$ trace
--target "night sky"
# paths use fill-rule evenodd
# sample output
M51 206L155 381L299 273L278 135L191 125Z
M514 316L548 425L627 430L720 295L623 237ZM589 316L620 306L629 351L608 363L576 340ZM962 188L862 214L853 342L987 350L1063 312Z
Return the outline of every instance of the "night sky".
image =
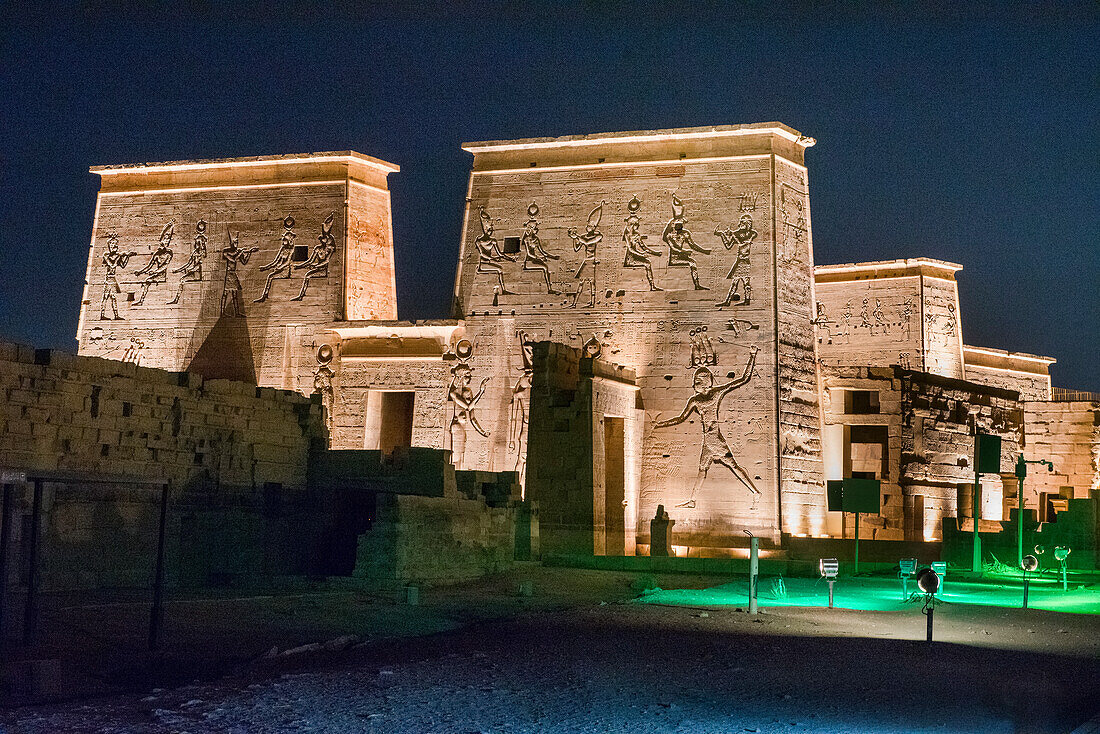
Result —
M464 4L303 10L302 4L192 4L186 14L153 4L73 4L31 11L8 4L0 19L0 314L0 337L72 351L99 180L87 170L90 165L352 149L397 163L403 171L391 176L400 318L448 316L470 159L458 146L470 141L780 120L819 141L808 153L815 257L817 264L925 256L958 262L965 342L1054 356L1054 385L1100 391L1100 187L1097 177L1100 140L1100 4L994 5L981 15L928 4L901 12L899 3L858 11L817 10L806 4Z

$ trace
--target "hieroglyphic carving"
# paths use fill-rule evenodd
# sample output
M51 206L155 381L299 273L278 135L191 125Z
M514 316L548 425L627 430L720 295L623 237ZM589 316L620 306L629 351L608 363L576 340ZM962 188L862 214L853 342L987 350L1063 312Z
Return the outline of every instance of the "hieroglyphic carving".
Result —
M621 239L626 244L626 249L623 266L627 268L644 268L651 292L664 290L654 285L651 256L660 256L662 253L647 246L644 241L647 237L639 232L641 220L637 212L640 208L641 202L635 195L628 204L629 215L625 218L626 225Z
M747 275L738 277L736 272L742 263L748 268L750 262L751 246L758 234L753 225L753 220L750 214L744 214L739 218L739 227L735 230L727 226L725 230L715 229L715 234L719 236L725 249L730 250L737 245L737 255L726 277L732 281L730 289L725 300L717 305L721 307L732 305L744 305L748 303L751 295L751 278Z
M303 299L306 293L310 280L316 278L327 278L329 261L336 248L335 238L331 233L336 212L332 212L322 223L322 230L318 237L318 243L306 261L293 265L294 269L306 269L300 294L290 300L299 301Z
M512 390L509 415L509 428L508 451L516 453L515 470L519 477L520 484L524 485L527 448L528 414L531 384L533 376L533 363L532 359L534 343L523 330L517 334L520 345L520 353L522 362L521 373Z
M543 272L547 294L560 294L558 290L554 289L551 283L548 259L558 260L559 256L551 254L543 248L541 240L538 235L539 227L539 207L533 201L527 209L528 219L524 226L524 231L521 237L521 245L524 250L524 258L522 270Z
M955 335L957 322L956 308L953 302L947 304L948 313L945 325L945 335L950 337Z
M145 345L144 341L131 336L129 346L127 346L123 355L122 361L134 364L139 366Z
M330 367L334 354L333 348L327 344L323 344L316 351L317 366L314 373L313 386L314 393L320 393L325 410L325 418L330 430L333 424L333 417L334 395L333 380L336 372Z
M911 337L911 317L915 310L915 306L911 297L907 297L902 304L902 323L907 339Z
M273 282L276 278L283 279L291 279L292 266L291 262L294 249L293 241L296 237L296 233L292 230L296 222L292 216L286 216L283 221L284 230L282 234L279 248L271 262L259 268L260 272L269 272L262 294L253 302L260 303L266 300L270 292Z
M474 243L478 253L478 264L475 272L496 275L498 282L498 294L507 294L512 293L506 289L503 277L503 269L498 263L505 261L516 262L516 257L500 252L497 241L493 236L494 228L491 217L483 208L479 208L479 217L483 233L475 239Z
M719 464L727 467L754 495L754 502L759 493L749 474L735 461L731 448L722 434L719 417L722 400L731 392L749 382L753 375L758 348L752 347L747 365L741 377L721 385L714 385L714 374L706 367L697 368L693 379L694 395L689 398L682 413L676 417L656 422L653 428L657 429L683 423L694 412L699 416L703 435L698 477L692 488L690 498L677 507L694 508L696 492L703 483L712 465Z
M874 323L871 327L871 334L875 336L875 328L880 329L882 334L889 334L889 325L887 322L883 311L881 299L875 298L875 307L872 313L874 319Z
M688 332L691 340L690 367L713 366L718 364L718 360L709 337L707 335L707 326L701 326Z
M105 311L108 301L111 305L114 320L121 320L117 306L117 297L121 292L117 277L117 271L126 267L129 260L135 253L131 252L119 252L118 247L118 236L114 233L109 233L107 244L108 249L102 256L102 262L105 267L104 286L101 303L100 320L108 320Z
M466 434L466 426L470 424L482 437L489 437L489 432L483 429L474 413L474 408L484 393L489 377L483 378L476 393L471 389L472 369L468 361L472 354L472 345L467 339L459 340L454 352L459 362L451 370L452 377L448 390L448 395L453 411L449 426L450 446L454 466L460 470L465 468Z
M242 285L237 273L238 266L247 264L249 257L259 249L254 247L243 249L238 246L239 234L235 238L227 226L229 245L220 251L225 264L225 272L223 280L223 290L221 300L221 314L239 317L244 317L241 297ZM232 312L227 311L227 304L232 304Z
M185 282L202 282L202 264L207 255L207 238L206 231L207 223L201 219L196 223L196 232L191 253L188 260L178 268L174 269L171 273L182 273L178 288L172 300L168 301L169 305L178 303L183 291Z
M738 195L739 203L738 211L743 212L751 212L756 210L760 195L757 193L742 193Z
M726 330L733 332L733 338L740 338L745 332L753 330L759 330L759 324L743 319L731 319L726 322L725 326ZM724 343L728 342L721 336L719 336L719 341Z
M666 225L662 235L662 240L668 247L668 267L686 267L690 269L691 277L695 290L708 290L709 288L702 286L699 281L697 265L692 250L704 254L710 254L711 251L696 244L686 226L683 203L673 194L672 201L673 216Z
M140 296L134 301L133 306L142 306L149 290L152 285L166 282L168 266L173 257L173 252L170 246L174 233L174 222L170 221L162 231L158 245L150 257L149 261L139 270L134 275L147 275L142 283Z

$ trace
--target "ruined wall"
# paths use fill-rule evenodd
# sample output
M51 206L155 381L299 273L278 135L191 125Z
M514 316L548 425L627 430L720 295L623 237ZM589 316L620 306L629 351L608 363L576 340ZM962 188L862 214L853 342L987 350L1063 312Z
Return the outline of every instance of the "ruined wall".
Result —
M531 389L526 498L537 505L540 515L540 543L548 553L615 555L633 555L636 535L643 524L638 517L639 443L643 414L636 406L636 393L631 372L583 355L580 350L549 342L539 342L532 349L533 378Z
M322 406L298 395L224 380L205 380L198 375L168 372L110 360L83 357L0 342L0 383L5 395L4 416L0 428L0 464L26 470L73 470L172 479L179 487L201 474L216 475L224 484L255 487L271 482L296 488L305 484L307 458L312 442L323 439Z
M895 372L901 395L902 435L900 483L906 496L923 498L924 539L942 539L942 517L963 515L958 507L959 485L972 485L974 481L974 437L977 431L1001 436L1001 472L1010 477L1024 441L1024 414L1018 393L931 374L900 370ZM1004 486L992 476L990 481L983 480L984 502L1005 502L1015 496L1015 486ZM982 515L988 518L993 513L986 511Z
M782 527L802 528L823 503L811 319L809 271L812 266L808 201L801 147L768 132L718 141L654 142L645 140L602 143L578 150L534 143L533 149L470 145L475 156L453 315L465 318L475 375L491 377L479 409L488 436L473 436L476 466L498 470L516 464L510 406L523 378L523 342L546 340L599 349L605 359L635 370L647 419L642 439L639 518L649 518L662 503L677 522L678 534L694 534L701 544L720 546L743 529L776 537ZM791 511L780 517L780 440L787 446Z
M386 173L397 168L358 155L314 155L299 159L250 159L94 169L102 178L93 231L78 337L80 353L177 371L186 371L311 393L319 365L315 351L327 341L326 329L353 307L355 314L389 319L396 316ZM354 228L348 259L350 217Z
M1029 459L1045 459L1054 462L1053 474L1038 465L1030 465L1025 483L1025 502L1034 507L1039 492L1059 493L1061 487L1072 487L1072 497L1080 499L1088 498L1090 491L1100 490L1100 402L1050 402L1028 401L1024 403L1025 439L1025 456Z
M966 379L977 383L1019 392L1023 401L1041 401L1050 399L1051 392L1050 375L1031 374L1015 371L1010 371L972 364L968 362L965 367Z

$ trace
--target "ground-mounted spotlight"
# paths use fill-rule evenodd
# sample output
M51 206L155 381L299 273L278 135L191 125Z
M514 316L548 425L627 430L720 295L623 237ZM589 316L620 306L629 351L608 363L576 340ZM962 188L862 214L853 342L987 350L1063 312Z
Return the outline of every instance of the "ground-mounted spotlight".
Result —
M939 578L940 584L940 590L942 594L944 584L947 574L947 563L944 561L935 561L930 564L931 570L935 572Z
M917 573L916 578L918 587L925 595L922 607L922 613L926 615L927 624L926 631L927 642L931 643L933 639L934 608L936 599L935 595L941 587L941 579L939 574L931 568L925 568Z
M1067 546L1057 546L1054 551L1054 556L1061 566L1063 586L1063 591L1068 591L1067 574L1067 560L1068 556L1071 552L1071 548Z
M1036 571L1039 567L1039 562L1036 556L1029 554L1024 556L1021 562L1021 567L1023 571L1023 594L1022 609L1028 609L1028 599L1029 581L1028 574Z
M821 576L828 582L829 590L829 599L828 604L829 608L833 608L834 598L834 584L839 572L839 563L837 559L819 559L819 571Z
M913 558L904 558L899 560L899 577L902 583L903 597L903 601L907 601L909 597L907 590L907 584L909 579L916 571L917 559Z

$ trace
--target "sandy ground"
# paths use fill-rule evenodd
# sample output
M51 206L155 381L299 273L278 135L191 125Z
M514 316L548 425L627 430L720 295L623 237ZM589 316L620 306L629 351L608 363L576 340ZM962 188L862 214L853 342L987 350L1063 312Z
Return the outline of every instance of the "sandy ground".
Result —
M538 590L530 608L449 631L415 638L371 641L334 656L304 657L294 672L281 673L259 666L215 683L0 712L0 727L9 732L159 732L834 732L1067 732L1100 711L1100 623L1091 615L951 604L936 609L936 642L928 646L919 606L883 612L812 608L770 608L755 618L734 607L692 608L625 602L539 609ZM566 583L573 573L552 576Z

